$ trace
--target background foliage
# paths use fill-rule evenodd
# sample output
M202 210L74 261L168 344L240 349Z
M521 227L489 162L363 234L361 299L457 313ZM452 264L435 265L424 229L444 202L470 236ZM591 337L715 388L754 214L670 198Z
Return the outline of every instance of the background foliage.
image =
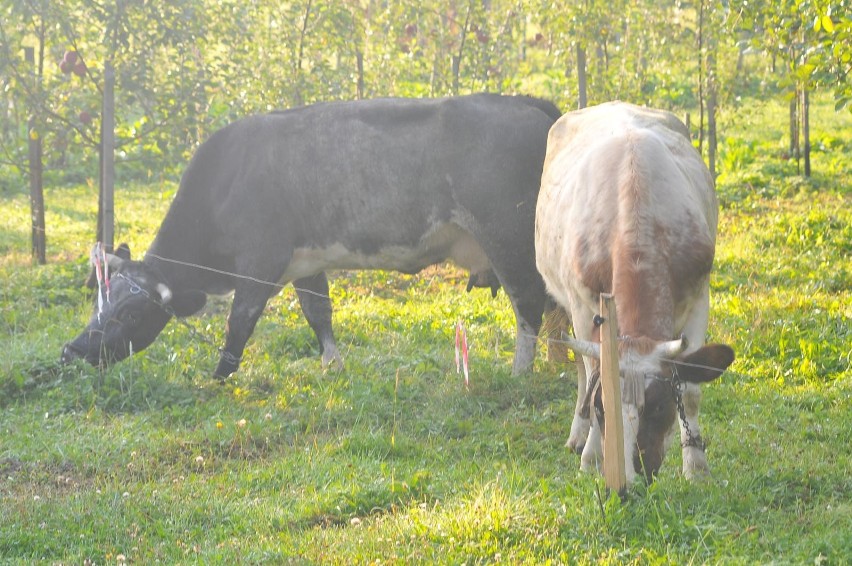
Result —
M551 98L565 110L576 107L578 95L577 47L586 53L589 104L616 98L684 112L696 110L709 77L728 105L736 106L743 96L778 96L798 85L833 91L838 108L849 104L852 46L848 0L799 0L738 2L626 0L543 1L537 0L400 0L292 1L181 0L167 3L133 0L100 3L81 0L1 0L0 7L0 177L5 188L24 186L27 135L40 135L44 140L48 179L73 181L92 176L98 138L103 63L111 60L117 71L118 179L143 179L176 174L196 145L216 129L240 116L322 100L398 96L439 96L476 91L518 92ZM84 76L62 73L58 67L66 50L74 50L88 67ZM24 47L34 48L34 66L24 62ZM34 116L34 133L26 124Z

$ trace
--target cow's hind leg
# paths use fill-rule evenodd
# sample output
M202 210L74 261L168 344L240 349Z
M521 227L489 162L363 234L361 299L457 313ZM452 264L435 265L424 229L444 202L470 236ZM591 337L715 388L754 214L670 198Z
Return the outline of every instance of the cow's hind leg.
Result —
M512 303L516 319L516 342L513 366L513 375L517 375L532 368L535 355L537 338L541 323L545 299L543 283L532 281L528 281L522 286L512 281L513 277L505 278L501 276L501 281Z
M473 212L458 211L459 226L469 231L486 255L493 271L512 304L516 320L516 333L515 352L512 374L516 375L531 369L534 361L537 340L542 321L546 298L544 282L535 265L534 230L535 201L518 202L503 218L490 214L483 214L480 218ZM502 186L514 184L539 187L540 172L536 179L495 179L495 183ZM470 210L479 210L482 203L476 203ZM482 180L484 187L491 184L486 180Z
M516 319L516 342L513 366L513 376L532 369L538 336L541 325L546 297L544 284L533 263L518 265L503 265L500 252L489 255L494 270L511 301ZM534 258L531 252L529 257Z
M316 336L319 344L323 369L327 366L334 361L339 369L343 369L343 361L337 347L332 328L332 308L327 279L324 271L313 276L300 279L293 282L303 312L305 317Z

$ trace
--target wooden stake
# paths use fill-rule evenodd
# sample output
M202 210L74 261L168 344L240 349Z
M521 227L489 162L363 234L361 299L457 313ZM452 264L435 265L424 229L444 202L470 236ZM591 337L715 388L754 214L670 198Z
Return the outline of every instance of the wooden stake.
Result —
M603 433L603 465L605 481L608 488L622 494L626 488L626 478L624 448L624 438L621 403L621 380L619 372L616 307L614 297L610 294L600 294L600 309L603 322L600 327L601 341L601 375L602 397L605 419L605 427Z

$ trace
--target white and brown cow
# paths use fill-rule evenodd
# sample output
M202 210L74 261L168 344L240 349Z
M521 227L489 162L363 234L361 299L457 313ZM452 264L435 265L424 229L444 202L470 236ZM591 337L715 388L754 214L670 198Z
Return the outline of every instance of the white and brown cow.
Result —
M709 306L709 278L714 256L718 209L712 177L690 142L688 131L674 115L615 101L564 115L550 130L536 218L536 261L551 296L571 314L576 337L568 346L578 354L578 399L568 446L582 452L581 469L593 469L601 465L601 421L589 418L589 405L600 407L594 388L600 354L599 334L594 323L601 293L613 293L618 307L619 349L628 481L643 471L649 481L659 469L677 420L680 424L684 475L692 478L709 473L698 423L700 392L698 384L717 378L734 360L733 350L725 345L705 345Z

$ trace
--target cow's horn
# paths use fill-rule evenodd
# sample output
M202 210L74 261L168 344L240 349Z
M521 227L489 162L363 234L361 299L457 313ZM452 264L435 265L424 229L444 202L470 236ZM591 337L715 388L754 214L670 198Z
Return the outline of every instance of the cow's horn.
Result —
M166 285L162 283L157 283L156 290L159 295L161 299L161 304L166 304L170 301L172 297L172 293L170 289Z
M679 339L669 341L660 343L657 349L661 356L667 358L673 358L685 351L688 346L688 341L686 337L682 335Z
M575 339L570 337L565 337L565 345L576 353L593 357L600 360L600 344L596 342Z

